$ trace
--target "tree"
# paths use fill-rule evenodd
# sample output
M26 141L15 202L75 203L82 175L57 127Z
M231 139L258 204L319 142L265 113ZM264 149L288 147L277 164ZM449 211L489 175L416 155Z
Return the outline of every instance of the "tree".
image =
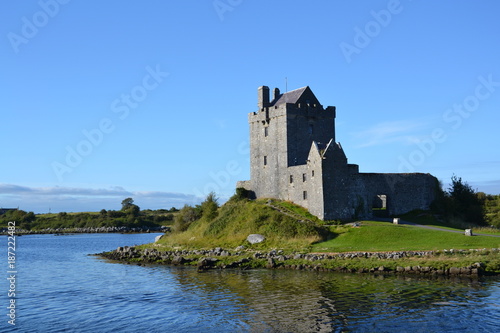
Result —
M134 201L131 197L125 199L121 201L122 209L120 210L124 211L131 207L134 203Z
M249 198L249 192L248 190L244 188L238 187L236 190L235 194L228 200L233 201L235 201L247 199Z
M452 183L448 191L449 202L449 207L451 215L468 223L473 223L479 225L485 225L484 206L484 195L480 195L468 184L462 181L461 177L453 175L452 179Z
M214 219L217 215L217 210L219 206L218 203L218 199L216 196L215 192L210 192L207 196L204 202L202 202L201 206L202 216L209 220L209 221Z
M175 232L182 232L187 230L191 224L193 222L200 218L199 210L193 207L186 204L179 212L175 217L174 222L174 226L173 228Z
M127 209L127 214L135 217L139 216L140 212L140 207L134 204Z
M135 217L139 216L140 211L140 207L134 204L134 200L131 198L127 198L122 201L122 207L121 211L125 213L130 217L130 216Z

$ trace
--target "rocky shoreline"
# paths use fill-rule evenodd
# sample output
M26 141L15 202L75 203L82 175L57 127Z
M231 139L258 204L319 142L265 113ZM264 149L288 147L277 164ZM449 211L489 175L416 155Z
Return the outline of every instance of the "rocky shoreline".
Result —
M260 268L301 270L358 273L391 274L408 275L449 276L463 276L478 277L486 274L486 264L478 262L462 267L437 268L432 266L406 265L388 267L381 263L378 267L354 268L349 268L349 261L355 260L386 259L393 261L406 258L432 258L439 255L458 255L474 251L483 251L487 250L411 251L377 252L360 252L327 254L313 253L305 254L301 253L285 254L281 250L265 252L250 252L241 247L232 252L219 248L208 250L187 250L161 251L149 248L143 249L127 247L120 247L113 251L96 254L107 259L141 265L154 264L197 266L198 271L233 268L240 269ZM487 251L496 251L500 253L500 249L493 249Z
M126 227L109 227L87 228L48 228L40 230L32 230L16 229L15 232L16 235L23 235L46 234L51 234L62 235L69 234L92 233L139 233L160 232L164 233L170 230L170 228L165 226L157 227L150 227L145 226L141 227L136 227L132 228ZM8 229L3 227L0 231L0 235L8 235Z

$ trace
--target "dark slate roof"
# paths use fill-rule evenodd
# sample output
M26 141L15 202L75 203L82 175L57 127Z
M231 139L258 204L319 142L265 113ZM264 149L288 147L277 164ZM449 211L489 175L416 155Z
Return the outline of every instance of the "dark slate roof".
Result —
M306 86L301 88L290 91L280 95L278 99L271 102L271 106L273 106L285 103L297 103L297 102L304 92L304 91L310 87Z

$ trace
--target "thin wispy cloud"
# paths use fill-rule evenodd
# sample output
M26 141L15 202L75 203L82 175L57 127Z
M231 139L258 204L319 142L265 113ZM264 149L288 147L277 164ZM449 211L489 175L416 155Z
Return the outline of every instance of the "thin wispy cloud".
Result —
M32 187L9 184L0 184L0 207L18 207L24 210L33 211L37 213L50 211L54 212L63 211L98 211L102 209L119 209L121 201L125 198L132 197L139 206L144 209L152 209L178 207L179 208L186 204L193 204L198 203L203 199L189 194L161 191L128 191L122 187L100 188L89 188L67 187L53 186L55 187Z
M428 124L420 120L404 120L402 121L381 122L361 131L351 133L354 138L361 143L356 145L356 148L362 148L380 145L395 143L409 144L419 140L423 136L421 132L424 129L428 127Z
M30 194L34 195L55 196L63 195L78 196L109 196L128 195L132 195L134 192L127 191L121 187L114 187L110 189L75 188L67 187L61 187L57 186L53 187L30 187L8 184L0 184L0 194L15 195L23 195Z

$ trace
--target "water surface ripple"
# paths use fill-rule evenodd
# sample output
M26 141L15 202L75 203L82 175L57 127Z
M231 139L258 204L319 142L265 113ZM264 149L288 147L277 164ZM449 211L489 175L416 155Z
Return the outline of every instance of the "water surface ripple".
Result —
M4 278L0 284L4 313L0 328L3 332L225 332L500 332L500 278L486 278L478 280L438 278L434 279L276 270L218 270L199 273L193 268L162 266L143 266L112 263L88 254L100 252L122 246L151 242L157 234L82 234L69 236L37 235L18 237L17 262L18 266L16 327L7 324L7 282ZM4 237L1 246L5 253L8 239Z

